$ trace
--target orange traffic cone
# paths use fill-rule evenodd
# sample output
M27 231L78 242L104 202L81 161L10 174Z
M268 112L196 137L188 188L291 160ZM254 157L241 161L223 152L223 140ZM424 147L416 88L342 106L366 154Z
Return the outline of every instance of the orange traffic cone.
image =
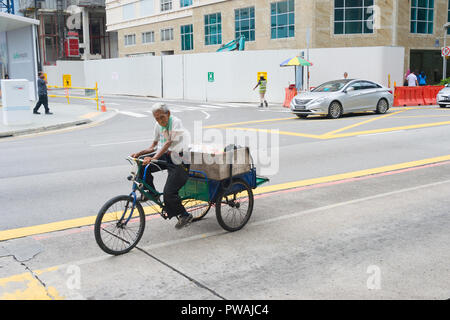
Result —
M101 110L102 112L106 112L106 107L105 105L103 95L101 98Z

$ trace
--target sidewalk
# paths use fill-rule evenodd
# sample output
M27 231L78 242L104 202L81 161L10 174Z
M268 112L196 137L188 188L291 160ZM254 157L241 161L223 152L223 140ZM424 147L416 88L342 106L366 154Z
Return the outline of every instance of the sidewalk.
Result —
M47 131L88 124L94 122L98 122L103 121L112 117L117 113L114 109L109 109L105 112L98 111L96 105L90 105L59 103L51 102L49 106L52 115L46 115L43 105L41 106L39 115L31 114L32 122L27 125L5 125L3 121L3 111L1 106L0 109L0 138L29 134ZM34 106L30 107L30 113L32 113L32 109Z

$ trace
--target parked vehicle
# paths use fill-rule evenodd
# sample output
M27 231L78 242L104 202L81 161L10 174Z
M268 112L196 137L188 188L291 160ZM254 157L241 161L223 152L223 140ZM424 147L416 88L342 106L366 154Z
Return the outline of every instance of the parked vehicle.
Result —
M310 115L324 115L335 120L344 114L365 111L374 111L379 114L385 114L393 104L393 95L391 90L371 81L359 79L344 79L326 82L315 88L310 92L302 92L293 98L290 105L290 110L300 118L305 118Z
M444 88L439 91L436 98L437 102L441 108L444 108L450 105L450 84L447 84Z

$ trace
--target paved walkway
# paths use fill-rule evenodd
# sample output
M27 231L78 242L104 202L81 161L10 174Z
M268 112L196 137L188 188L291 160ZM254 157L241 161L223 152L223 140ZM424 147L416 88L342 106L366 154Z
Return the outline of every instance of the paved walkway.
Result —
M4 111L0 106L0 138L15 136L65 128L68 127L81 125L99 121L103 121L115 115L116 111L112 109L109 109L105 112L98 111L96 106L84 105L78 104L54 103L52 102L49 107L53 115L46 115L43 105L38 112L42 113L38 115L32 113L33 106L30 107L31 123L24 125L6 125L4 118Z

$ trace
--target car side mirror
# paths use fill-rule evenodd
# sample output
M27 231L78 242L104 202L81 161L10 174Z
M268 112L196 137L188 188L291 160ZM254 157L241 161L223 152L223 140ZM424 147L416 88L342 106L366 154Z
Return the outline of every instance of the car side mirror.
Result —
M345 90L343 91L346 93L354 91L356 89L354 87L350 87Z

